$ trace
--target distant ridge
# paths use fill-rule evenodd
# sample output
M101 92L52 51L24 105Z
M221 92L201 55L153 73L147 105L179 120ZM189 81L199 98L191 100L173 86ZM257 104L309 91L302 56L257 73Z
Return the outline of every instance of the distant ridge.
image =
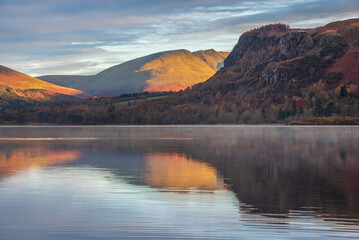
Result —
M198 51L193 53L187 50L176 50L157 53L139 58L111 67L95 75L89 76L50 75L37 77L43 80L52 83L65 87L69 87L81 90L92 96L114 96L126 93L142 92L179 91L198 83L203 82L214 75L220 65L229 53L225 52L220 52L210 49L211 50Z

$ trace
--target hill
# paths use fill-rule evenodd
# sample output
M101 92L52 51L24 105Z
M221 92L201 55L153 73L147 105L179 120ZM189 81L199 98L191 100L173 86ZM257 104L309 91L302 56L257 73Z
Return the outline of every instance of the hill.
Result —
M185 50L179 50L163 52L158 53L139 58L114 66L92 76L70 76L52 75L38 77L42 80L56 84L81 90L92 96L116 96L121 94L139 92L145 92L176 91L183 90L207 79L214 75L217 70L217 66L224 60L228 53L216 51L212 49L211 50L192 52Z
M24 117L34 122L48 122L67 123L71 116L78 115L76 124L100 124L104 123L139 124L203 124L226 123L295 123L320 122L320 124L343 122L355 124L359 116L359 18L344 21L334 22L322 27L311 29L292 29L286 24L273 24L249 31L240 36L239 41L224 62L224 66L212 77L206 81L195 85L191 88L164 97L136 102L132 100L125 104L112 104L117 99L111 98L96 100L96 109L89 111L85 110L92 107L92 100L87 100L69 108L66 104L45 106L30 109L25 113ZM9 119L18 116L16 111L3 118ZM44 112L49 115L45 120L41 119L40 112ZM62 117L61 121L56 118L60 113ZM313 121L302 121L316 117Z
M342 116L359 117L359 19L352 19L344 21L334 22L322 27L311 29L292 29L286 24L272 24L246 32L240 37L238 42L224 62L224 67L207 81L196 85L191 89L181 92L155 102L148 102L133 110L129 107L127 115L135 115L134 119L147 123L273 123L295 121L313 117L321 117ZM121 122L129 122L124 117ZM142 114L148 115L143 119Z
M225 58L229 55L229 52L218 52L213 49L208 49L210 50L202 50L194 52L192 53L196 56L200 58L205 62L215 71L221 70L220 69L222 66L223 68L223 62Z
M34 102L38 102L58 100L72 100L84 98L88 97L86 94L78 90L55 85L29 76L6 67L0 65L0 98L1 104L5 104L6 102L17 101Z

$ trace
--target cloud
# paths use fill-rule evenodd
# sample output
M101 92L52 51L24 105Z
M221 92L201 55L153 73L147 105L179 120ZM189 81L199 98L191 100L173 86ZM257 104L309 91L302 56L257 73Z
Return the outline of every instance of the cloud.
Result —
M0 4L0 64L5 65L34 76L48 74L87 74L96 73L104 68L151 53L173 49L185 48L191 50L214 48L218 50L230 51L237 41L240 34L255 27L275 22L284 22L296 27L313 27L332 21L355 17L359 17L359 2L355 0L255 0L185 0L179 1L157 0L133 0L129 1L109 0L46 0L14 0L10 1L2 0Z

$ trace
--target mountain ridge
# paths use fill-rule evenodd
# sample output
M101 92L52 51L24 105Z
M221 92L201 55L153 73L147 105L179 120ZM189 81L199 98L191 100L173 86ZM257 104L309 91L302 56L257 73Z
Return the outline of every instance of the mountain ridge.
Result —
M43 80L59 85L72 88L79 89L93 96L114 96L126 93L143 92L147 91L151 92L170 91L176 91L183 90L197 83L205 81L209 78L217 71L217 67L225 58L230 53L222 52L218 52L212 49L193 52L184 49L161 52L134 59L111 67L104 70L95 75L87 76L49 75L37 77Z
M359 38L359 18L350 20L332 23L325 26L313 29L290 29L288 25L282 24L275 24L269 25L247 32L241 36L238 42L224 62L224 68L205 83L208 85L212 84L223 90L222 94L232 91L228 89L223 85L235 83L236 95L248 92L263 92L265 88L271 85L280 83L284 87L301 87L320 80L330 82L332 78L339 78L334 85L347 84L353 84L358 85L359 77L358 72L359 63L356 56L359 50L358 40ZM340 69L337 65L344 66L346 71L335 71ZM354 38L353 43L347 39L348 35ZM352 64L342 64L344 60ZM225 83L218 80L225 78ZM348 80L348 76L352 76L352 80ZM350 60L344 59L349 56ZM205 85L199 84L198 87ZM299 86L299 83L304 85Z
M291 29L287 24L271 24L247 32L241 35L238 42L224 62L224 67L206 81L197 84L190 88L167 95L148 97L144 95L136 102L136 96L93 98L81 103L75 103L76 107L68 108L67 103L47 106L46 112L48 115L46 119L39 117L38 111L44 111L43 107L38 109L34 108L27 112L27 117L33 121L81 124L208 124L282 123L347 124L359 124L359 18L344 21L334 22L324 26L312 29ZM61 120L57 118L59 112L63 114ZM12 115L4 118L13 120Z
M139 106L128 109L126 115L135 119L134 123L174 123L178 124L189 123L273 123L297 121L313 117L334 117L338 116L359 117L359 19L352 19L343 21L333 22L321 27L310 29L291 29L287 24L271 24L247 32L241 35L237 43L224 62L224 67L208 80L195 85L190 89L175 94L167 98L150 102L146 102ZM133 122L124 118L119 118L121 123ZM140 117L147 114L146 118Z

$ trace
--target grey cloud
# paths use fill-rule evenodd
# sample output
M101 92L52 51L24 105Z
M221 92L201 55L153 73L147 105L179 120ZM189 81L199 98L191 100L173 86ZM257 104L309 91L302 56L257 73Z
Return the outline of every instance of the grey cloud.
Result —
M157 51L181 48L196 50L200 48L214 48L230 51L241 33L254 27L275 22L282 22L302 27L315 25L319 21L327 21L355 16L359 9L359 2L355 0L294 0L290 1L278 0L184 0L180 1L158 0L133 0L129 1L109 0L46 0L15 0L11 1L0 1L0 56L2 64L33 75L69 73L93 73L104 67ZM91 62L97 64L85 64Z

